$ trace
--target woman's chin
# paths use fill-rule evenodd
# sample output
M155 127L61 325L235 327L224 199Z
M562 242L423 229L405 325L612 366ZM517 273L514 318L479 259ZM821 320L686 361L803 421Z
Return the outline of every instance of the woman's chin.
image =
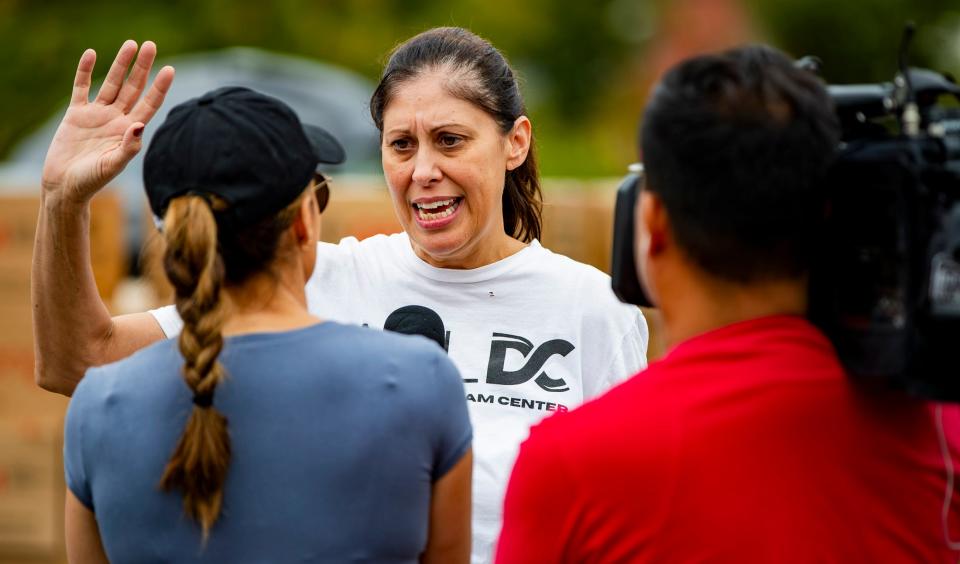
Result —
M468 259L466 249L467 245L465 238L454 233L432 232L425 232L412 233L408 231L416 254L427 263L437 267L456 268L465 268L459 264Z

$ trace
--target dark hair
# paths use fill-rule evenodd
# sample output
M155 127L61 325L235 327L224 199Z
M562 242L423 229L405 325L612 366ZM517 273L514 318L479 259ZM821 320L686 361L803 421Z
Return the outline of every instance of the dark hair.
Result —
M166 246L163 263L166 274L174 289L176 308L184 324L178 343L184 362L182 374L194 397L194 406L185 428L164 470L160 485L165 490L178 490L182 493L185 512L201 525L204 541L221 513L224 485L231 458L231 447L227 418L214 407L213 398L217 385L225 379L226 373L218 358L223 346L222 327L227 315L225 303L221 299L222 288L228 284L240 284L256 272L268 272L277 255L282 236L292 223L302 199L298 198L279 213L248 226L224 234L216 222L212 207L218 209L226 206L222 200L195 195L184 195L171 200L165 215L163 233Z
M483 110L495 120L504 134L511 130L517 118L525 114L526 110L514 72L502 54L487 41L467 30L455 27L442 27L428 30L415 36L394 49L370 102L371 114L376 127L383 133L383 112L399 85L416 77L425 71L440 69L449 71L452 78L446 85L452 95L470 102ZM541 219L542 197L533 143L525 160L518 168L506 173L504 192L502 201L505 233L527 243L541 236Z
M655 90L644 115L641 131L642 158L646 175L646 188L660 196L669 214L672 232L679 246L704 270L717 277L738 282L798 276L807 271L815 233L824 207L823 177L833 158L839 139L839 127L829 98L821 82L810 72L796 68L788 56L767 46L746 46L723 53L694 57L671 69Z

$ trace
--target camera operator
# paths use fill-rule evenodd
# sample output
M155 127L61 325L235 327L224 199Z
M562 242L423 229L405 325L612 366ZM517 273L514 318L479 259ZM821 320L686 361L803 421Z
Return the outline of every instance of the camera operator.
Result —
M664 358L599 399L537 425L523 446L508 488L497 562L721 561L726 562L955 562L960 554L960 495L953 491L953 470L960 462L960 413L957 408L918 401L894 390L868 389L847 377L829 340L807 320L807 272L825 199L823 180L839 139L838 124L823 84L780 52L760 45L686 60L669 71L654 92L643 119L641 146L647 175L637 208L636 258L646 291L662 312L670 350Z

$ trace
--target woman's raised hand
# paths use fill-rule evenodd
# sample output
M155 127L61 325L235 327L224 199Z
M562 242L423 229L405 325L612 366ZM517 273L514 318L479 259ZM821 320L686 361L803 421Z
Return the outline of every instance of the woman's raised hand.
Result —
M53 193L76 202L85 202L117 175L141 149L143 129L160 107L174 79L174 69L169 66L163 67L157 74L150 88L141 99L156 55L156 45L151 41L144 42L137 55L138 47L135 41L127 40L119 50L95 100L88 101L92 72L96 59L96 52L88 48L79 61L70 104L47 152L42 175L42 184L45 194ZM127 77L127 70L136 55L136 62Z

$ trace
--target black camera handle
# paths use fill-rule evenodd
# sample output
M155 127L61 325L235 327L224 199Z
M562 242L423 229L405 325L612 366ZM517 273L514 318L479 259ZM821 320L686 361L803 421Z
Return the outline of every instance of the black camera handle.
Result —
M955 203L945 219L944 231L946 242L946 252L951 255L954 261L960 263L960 202Z
M618 188L614 213L613 245L612 254L611 277L612 290L621 302L652 308L653 305L643 288L638 275L638 266L635 259L636 215L636 207L643 182L643 164L635 163L629 166L629 172Z

